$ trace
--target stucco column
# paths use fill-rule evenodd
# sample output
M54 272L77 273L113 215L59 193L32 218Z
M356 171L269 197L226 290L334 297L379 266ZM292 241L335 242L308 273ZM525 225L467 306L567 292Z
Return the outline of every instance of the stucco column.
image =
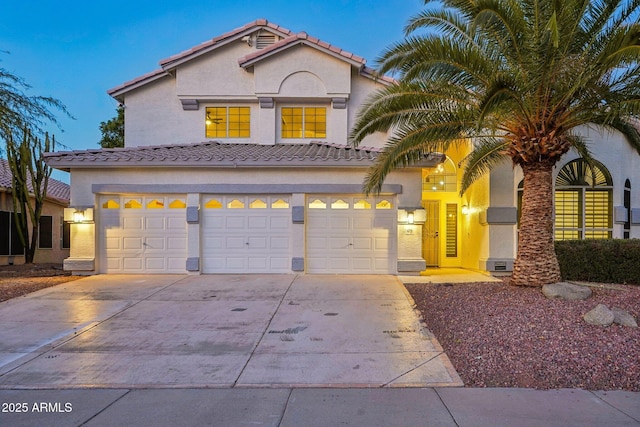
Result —
M200 204L200 193L189 193L187 197L186 225L187 229L187 255L185 268L189 274L201 274L200 248L200 236L201 232L200 227L201 223Z

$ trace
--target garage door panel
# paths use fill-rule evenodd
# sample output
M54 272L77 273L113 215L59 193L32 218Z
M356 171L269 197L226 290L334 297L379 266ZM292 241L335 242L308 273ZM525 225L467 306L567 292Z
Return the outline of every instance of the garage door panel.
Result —
M389 241L388 237L377 237L374 239L375 243L375 249L385 251L389 250Z
M185 209L180 207L169 207L171 201L186 198L178 195L152 195L131 197L119 195L101 196L99 211L100 271L110 273L184 273L186 264L187 233ZM133 203L134 198L138 203Z
M150 230L161 230L165 229L165 218L161 217L147 217L143 220L145 220L145 229Z
M268 217L264 216L249 216L247 219L247 228L250 230L264 230L268 229L269 220Z
M289 202L289 196L260 196L206 195L203 202L201 240L203 265L202 270L206 273L243 272L262 273L291 271L290 245L291 211L287 206ZM207 209L209 201L216 199L220 203L211 203Z
M151 257L146 257L145 260L145 269L150 272L157 272L164 271L165 269L165 259L160 257L155 258Z
M330 228L335 230L339 229L344 230L349 230L351 227L351 218L347 217L334 217L329 219L330 227Z
M385 196L365 198L361 196L333 195L333 196L307 198L306 255L306 271L312 273L395 273L396 269L395 259L397 211L395 205L395 197Z
M242 216L227 216L225 219L225 225L227 229L235 229L244 230L246 226L246 218ZM237 215L240 213L235 213L233 214Z
M212 231L225 229L225 218L222 216L212 216L208 215L203 217L203 228L210 232Z
M123 245L122 246L123 250L142 250L143 246L143 241L142 237L124 237L122 240Z
M284 230L288 231L290 227L291 220L291 216L279 216L275 217L271 217L270 220L270 229L273 230Z
M168 237L166 240L167 245L167 249L172 250L177 250L179 249L186 250L187 246L187 239L185 238L173 237Z
M249 271L253 271L258 270L263 271L267 270L268 264L267 258L264 256L259 256L257 257L248 257L248 269Z
M123 270L131 272L143 272L143 259L138 257L123 257L123 263L122 261Z
M373 265L374 267L374 263L371 257L361 258L355 257L353 258L352 259L352 266L354 270L355 271L359 272L366 271L370 271L374 270Z
M224 244L225 240L223 237L218 237L206 236L206 238L203 238L202 245L204 253L210 253L213 251L219 250L224 248Z
M224 243L221 248L222 249L244 249L245 247L246 239L242 236L229 236L231 237L227 237L224 239Z
M122 219L122 228L126 229L127 230L143 230L143 220L145 220L141 217L137 217L125 216Z
M187 224L184 216L181 216L177 217L167 217L166 220L166 229L168 230L180 232L186 232L187 226Z
M227 269L235 270L237 271L241 271L245 270L246 262L246 258L244 257L227 257L226 260L225 265Z
M274 250L288 250L290 246L290 241L288 237L271 237L269 240L269 249Z
M121 248L121 239L118 237L107 237L105 240L105 248L109 250L120 250Z
M357 250L363 249L366 250L370 250L374 247L373 246L372 238L366 237L354 237L352 240L353 244L353 248Z
M330 237L329 240L329 248L334 250L345 249L349 248L350 244L350 238L346 237Z
M165 250L165 239L161 237L157 237L155 238L151 237L147 237L145 240L144 244L147 250Z

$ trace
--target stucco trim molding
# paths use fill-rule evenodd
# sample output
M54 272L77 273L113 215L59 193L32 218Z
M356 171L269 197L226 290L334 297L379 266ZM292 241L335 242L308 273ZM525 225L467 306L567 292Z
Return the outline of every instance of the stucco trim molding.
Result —
M93 194L155 194L170 193L177 194L192 193L215 194L290 194L294 193L317 194L362 194L362 186L358 184L92 184L92 190ZM381 194L402 194L402 184L386 184L382 186Z
M485 225L513 225L517 224L517 208L513 207L489 207L485 211L481 212L479 218L480 224Z

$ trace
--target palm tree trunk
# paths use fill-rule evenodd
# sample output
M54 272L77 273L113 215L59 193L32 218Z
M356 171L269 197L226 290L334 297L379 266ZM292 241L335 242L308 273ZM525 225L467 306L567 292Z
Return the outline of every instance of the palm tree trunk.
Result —
M518 250L511 282L513 285L526 286L541 286L545 284L558 282L560 278L560 271L554 247L553 228L554 224L553 211L553 182L552 177L553 165L552 161L541 161L523 165L524 183L522 205L518 243Z

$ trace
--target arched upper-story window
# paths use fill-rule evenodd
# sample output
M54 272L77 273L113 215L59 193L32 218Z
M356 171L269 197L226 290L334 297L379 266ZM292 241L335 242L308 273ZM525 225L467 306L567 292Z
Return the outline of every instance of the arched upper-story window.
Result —
M585 239L600 239L612 237L612 194L613 182L610 174L604 165L595 160L591 168L585 160L580 158L569 162L560 170L556 178L554 195L555 217L554 228L556 240ZM523 181L518 185L518 220L521 213Z
M423 184L423 191L428 192L457 192L457 170L455 164L448 156L444 162L433 168L426 169L426 175Z
M555 236L556 240L577 239L596 239L612 237L612 192L613 184L611 176L605 166L595 160L591 168L584 159L576 159L566 164L558 173L555 183Z

